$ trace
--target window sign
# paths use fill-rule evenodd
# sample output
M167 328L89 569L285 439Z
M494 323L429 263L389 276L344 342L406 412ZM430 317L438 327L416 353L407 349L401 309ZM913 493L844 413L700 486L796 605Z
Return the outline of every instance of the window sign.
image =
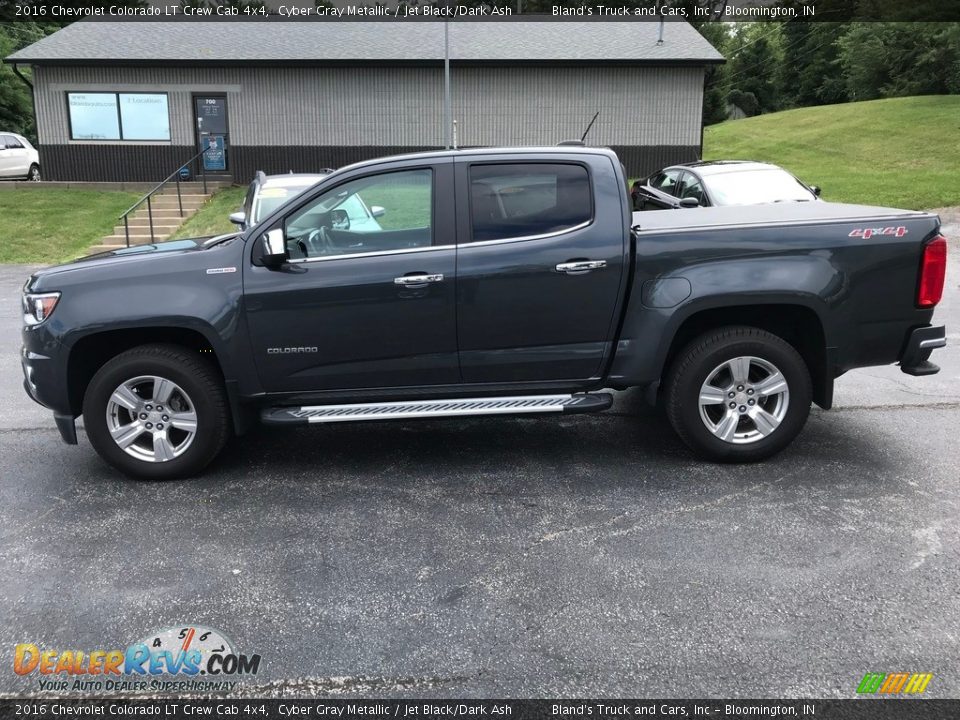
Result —
M70 120L71 138L77 140L169 141L171 137L167 94L162 93L67 93Z
M170 140L170 127L168 105L168 99L166 94L126 94L120 93L119 98L122 133L125 140Z
M210 171L222 171L226 169L225 140L223 135L210 135L203 138L203 146L205 149L203 156L203 161L204 169Z
M112 93L69 93L68 97L71 131L72 139L97 140L117 140L121 139L117 109L117 96Z

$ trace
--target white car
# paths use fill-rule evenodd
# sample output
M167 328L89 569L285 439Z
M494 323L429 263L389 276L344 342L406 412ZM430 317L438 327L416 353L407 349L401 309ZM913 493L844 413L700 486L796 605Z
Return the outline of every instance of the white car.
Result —
M242 209L229 215L230 220L244 230L255 225L282 205L315 185L334 170L328 169L316 174L265 175L261 170L249 186ZM382 228L376 219L386 214L385 208L376 205L368 206L358 193L349 195L337 196L332 200L333 205L322 209L330 214L331 229L349 229L355 232L381 232Z
M0 132L0 178L9 179L24 179L40 182L41 176L38 152L25 137L17 134Z
M248 188L242 209L230 215L230 220L244 230L255 225L262 219L286 202L308 189L324 178L330 171L313 174L304 173L269 176L259 170Z

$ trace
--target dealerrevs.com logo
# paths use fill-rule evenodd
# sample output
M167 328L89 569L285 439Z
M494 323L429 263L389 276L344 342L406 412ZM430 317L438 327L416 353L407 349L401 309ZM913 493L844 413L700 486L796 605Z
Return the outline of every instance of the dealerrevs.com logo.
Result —
M120 692L155 691L178 692L199 692L213 690L231 690L237 683L234 677L256 675L261 668L260 654L243 654L236 651L231 641L219 631L196 625L189 625L155 632L123 649L46 649L32 643L22 643L15 646L13 668L17 675L35 677L40 691Z

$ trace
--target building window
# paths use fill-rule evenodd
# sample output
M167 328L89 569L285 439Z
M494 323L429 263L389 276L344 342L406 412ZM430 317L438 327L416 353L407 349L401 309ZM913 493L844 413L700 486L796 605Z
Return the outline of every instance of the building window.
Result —
M474 242L530 237L561 232L584 224L592 220L592 199L587 169L580 165L530 163L505 165L473 165L470 171L472 238Z
M170 128L168 98L165 93L67 93L71 135L72 140L91 140L170 141Z

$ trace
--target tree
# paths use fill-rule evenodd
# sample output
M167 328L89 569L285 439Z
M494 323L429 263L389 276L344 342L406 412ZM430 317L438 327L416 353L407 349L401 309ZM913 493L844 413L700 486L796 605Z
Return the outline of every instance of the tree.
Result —
M726 69L724 64L709 65L705 71L703 111L702 117L704 124L711 124L723 121L727 118L727 107ZM699 25L698 30L720 53L725 55L730 39L729 31L726 23L716 22L707 22Z
M838 61L850 101L887 97L960 92L960 23L923 23L873 22L851 24L848 31L838 40Z
M797 107L845 102L848 98L846 85L841 76L838 61L838 41L849 28L849 24L824 22L813 23L797 22L788 22L783 25L783 54L779 72L779 82L783 107Z
M31 92L29 88L15 72L11 64L3 63L0 67L0 128L24 135L34 142L36 139ZM0 58L3 58L59 29L58 25L46 23L25 22L0 23ZM30 73L28 68L21 68L21 72L29 81Z
M782 40L779 25L770 23L740 23L730 45L732 51L728 56L727 80L730 90L737 90L745 94L753 94L757 103L757 112L772 112L780 109L778 70L782 57L781 50Z
M751 92L745 92L738 89L732 89L727 96L727 101L741 110L748 116L752 116L758 114L759 106L756 96Z

